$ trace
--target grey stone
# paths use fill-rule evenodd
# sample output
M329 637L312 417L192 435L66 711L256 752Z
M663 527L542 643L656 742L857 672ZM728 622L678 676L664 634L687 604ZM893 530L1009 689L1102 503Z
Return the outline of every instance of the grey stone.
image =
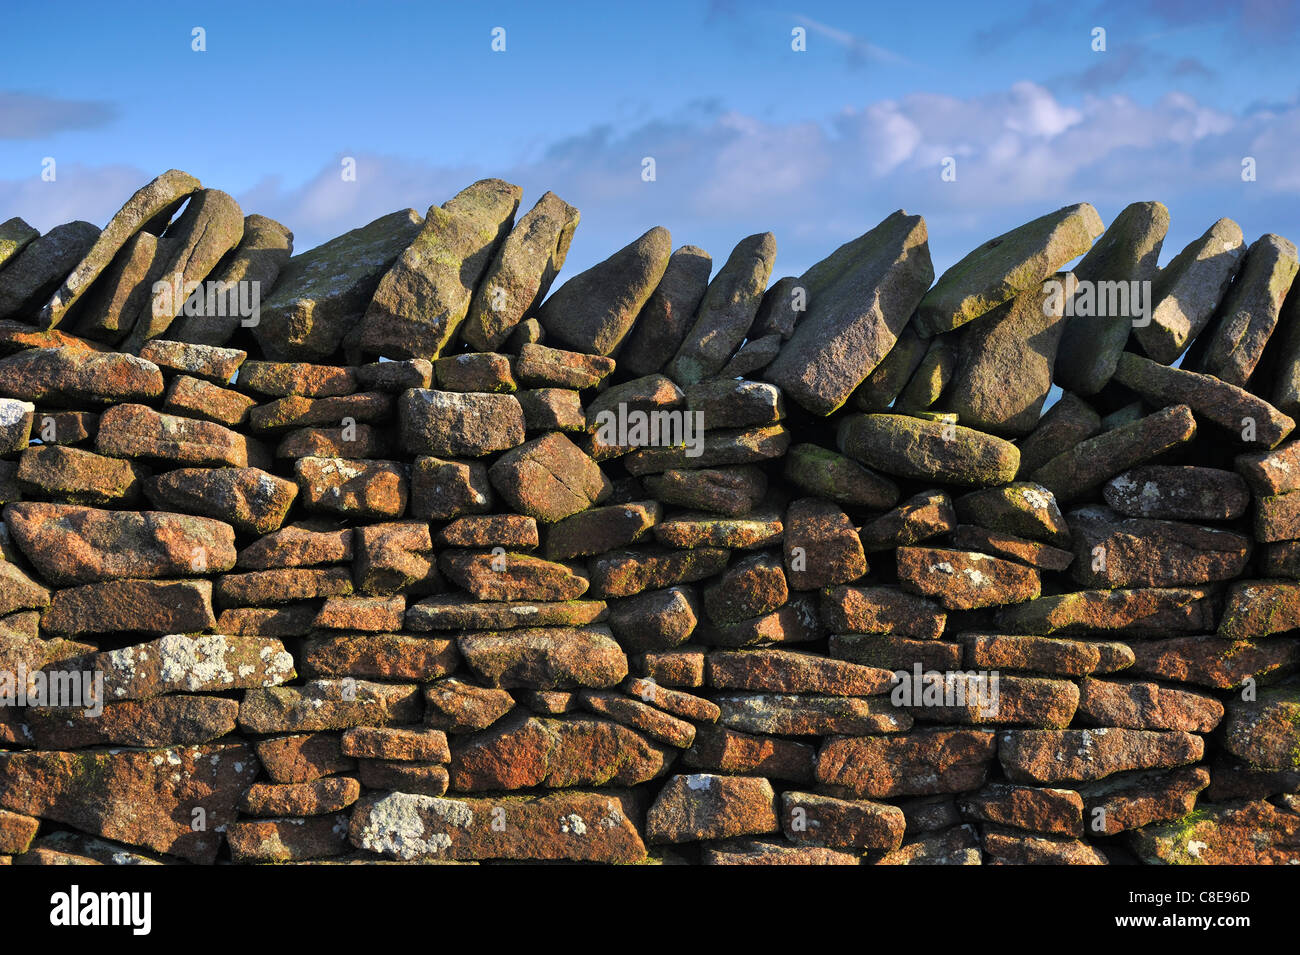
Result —
M776 240L770 232L747 237L740 242L709 285L697 311L694 323L666 369L667 375L683 386L696 383L719 372L744 340L752 325L764 290L769 279L776 254Z
M381 280L355 333L355 346L364 353L392 358L437 358L453 342L468 311L476 284L484 275L511 228L522 193L521 188L497 179L485 179L470 185L440 207L430 207L420 231Z
M958 358L944 408L956 412L964 425L1006 436L1027 436L1034 428L1051 387L1057 347L1065 327L1064 298L1075 283L1071 273L1059 273L1039 287L1032 287L964 328L957 350Z
M162 336L186 304L185 287L189 282L202 282L228 252L237 247L243 235L243 214L237 202L224 191L204 188L190 199L180 217L168 227L164 237L175 242L170 251L170 259L164 267L161 281L168 283L166 292L155 292L139 313L122 350L137 352L146 340Z
M1098 283L1139 283L1153 280L1158 270L1158 259L1169 224L1169 210L1160 202L1135 202L1125 208L1072 271L1084 288L1093 287L1093 315L1075 314L1069 318L1057 352L1056 381L1064 389L1087 397L1096 394L1109 381L1117 361L1129 340L1133 321L1141 315L1131 296L1132 284L1123 293L1117 285L1103 286ZM1118 304L1127 300L1129 309L1109 308L1112 288ZM1108 314L1100 314L1104 292Z
M612 355L623 341L664 274L671 252L671 236L666 228L656 227L610 257L567 281L549 297L537 311L537 317L549 338L578 351L604 356Z
M161 232L161 224L155 229L146 229L156 223L165 224L181 203L201 188L199 181L186 173L173 169L164 173L137 191L112 218L91 249L77 265L41 310L37 323L47 329L55 328L62 322L72 306L86 291L132 236L141 230Z
M1134 334L1146 355L1161 364L1171 364L1180 356L1194 338L1205 328L1239 266L1243 250L1243 239L1240 227L1230 219L1223 218L1214 223L1203 235L1184 248L1154 279L1151 292L1154 303L1150 323L1134 327Z
M711 257L703 250L687 244L673 252L658 284L638 315L632 329L619 353L619 362L623 371L637 378L659 372L675 354L691 327L699 305L707 289L712 266Z
M273 293L261 304L260 322L252 329L267 358L276 361L315 361L329 358L337 351L345 336L361 319L382 278L419 232L423 220L413 209L391 213L290 259L280 274Z
M0 319L11 317L30 321L39 307L48 299L64 278L84 257L99 236L99 228L87 222L75 221L58 226L27 245L0 270Z
M252 301L253 288L257 288L258 310L260 314L260 302L269 298L280 274L289 263L293 250L293 233L279 222L257 214L244 217L243 233L238 246L228 254L210 275L208 280L236 289L241 301ZM242 324L260 321L260 316L244 316L228 306L226 315L183 315L176 319L168 331L169 336L176 340L198 344L225 345Z
M918 332L927 337L959 327L1044 280L1068 262L1089 250L1093 240L1103 233L1103 225L1095 209L1087 202L1063 208L1018 227L983 244L946 271L918 305L915 320Z
M814 414L827 415L838 408L889 353L934 278L924 219L899 210L862 236L847 243L803 274L799 280L807 295L808 310L777 357L765 371L765 378L781 387L789 398Z
M580 217L578 210L551 192L547 192L515 226L502 244L473 296L461 336L478 351L495 351L501 348L525 315L544 299L563 264Z

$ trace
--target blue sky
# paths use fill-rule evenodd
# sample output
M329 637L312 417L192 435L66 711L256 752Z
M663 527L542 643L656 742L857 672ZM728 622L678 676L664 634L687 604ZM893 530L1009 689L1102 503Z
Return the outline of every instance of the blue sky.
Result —
M654 225L668 226L676 244L702 245L720 266L736 241L753 232L773 230L779 246L775 276L797 273L899 207L925 215L937 271L992 235L1063 205L1090 200L1108 222L1128 201L1160 199L1173 216L1163 262L1222 215L1238 220L1249 242L1270 230L1300 242L1300 4L1270 0L1201 4L1162 0L1085 0L1079 3L654 3L127 3L7 3L0 47L0 219L19 214L42 229L76 217L103 224L137 186L168 167L180 167L294 230L299 251L395 209L441 203L474 179L499 175L524 187L524 209L551 188L583 212L564 275L596 262ZM357 182L343 182L339 165L345 155L357 159ZM941 181L943 157L956 158L957 181ZM506 29L506 52L491 51L493 27ZM206 30L206 52L191 50L193 27ZM45 156L58 163L55 182L40 179ZM1255 158L1256 181L1242 182L1241 161ZM795 27L806 30L806 52L790 49ZM642 159L655 158L656 181L642 181ZM1091 49L1096 26L1106 30L1106 52Z

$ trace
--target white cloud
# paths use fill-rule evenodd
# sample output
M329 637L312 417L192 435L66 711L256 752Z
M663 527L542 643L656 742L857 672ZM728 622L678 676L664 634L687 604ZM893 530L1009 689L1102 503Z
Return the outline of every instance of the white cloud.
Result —
M1008 89L964 97L919 92L793 123L699 106L628 129L597 125L501 167L454 166L389 155L357 154L358 182L342 182L337 157L305 183L291 184L269 178L237 196L246 211L272 216L294 230L300 251L398 208L413 207L422 213L475 179L498 175L524 187L524 209L550 188L583 212L565 274L594 263L658 223L671 228L676 244L701 244L720 262L740 236L773 230L780 249L776 274L794 274L899 207L927 216L938 268L996 231L1072 202L1089 201L1112 214L1129 201L1160 198L1194 235L1219 216L1254 210L1267 231L1300 234L1300 171L1292 158L1300 130L1300 102L1290 101L1234 115L1205 106L1186 94L1172 93L1151 104L1122 95L1092 96L1066 103L1038 84L1019 83ZM154 171L74 168L61 171L56 189L36 178L0 183L0 211L25 216L44 230L64 219L85 218L100 224ZM1242 155L1255 156L1260 179L1243 190L1239 174ZM941 182L940 163L948 155L958 160L958 181ZM656 158L657 181L644 183L640 175L644 156Z
M0 90L0 140L26 140L43 138L62 131L95 128L111 122L117 115L117 109L113 104L101 101L77 101L22 91Z

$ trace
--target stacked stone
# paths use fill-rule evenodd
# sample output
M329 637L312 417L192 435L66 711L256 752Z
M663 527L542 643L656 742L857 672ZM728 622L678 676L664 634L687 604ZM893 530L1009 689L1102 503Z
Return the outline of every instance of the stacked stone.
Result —
M1239 228L1223 219L1161 270L1155 266L1169 218L1158 202L1130 205L1107 230L1090 205L1070 206L988 241L934 282L923 219L899 211L801 275L771 281L777 248L770 233L744 238L713 277L710 256L656 228L553 292L579 213L550 192L518 219L519 188L485 179L424 214L400 211L294 257L289 231L173 170L136 193L103 231L75 222L41 236L17 219L0 225L0 674L102 673L102 709L0 706L0 860L22 864L543 860L781 864L1300 862L1300 442L1289 441L1300 396L1300 304L1295 247L1272 235L1244 250ZM159 285L207 281L260 284L259 314L204 314ZM1152 282L1150 305L1094 316L1082 304L1098 283Z

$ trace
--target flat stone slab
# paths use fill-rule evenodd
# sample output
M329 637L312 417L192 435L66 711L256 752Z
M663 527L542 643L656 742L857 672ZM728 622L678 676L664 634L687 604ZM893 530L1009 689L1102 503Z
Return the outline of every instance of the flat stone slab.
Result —
M112 579L173 576L231 570L235 563L234 532L228 523L199 517L165 512L112 511L74 505L16 502L5 506L4 519L15 542L46 580L61 587Z
M549 860L613 863L635 863L644 860L647 851L634 821L639 816L629 794L609 790L598 792L565 791L540 796L479 798L441 798L400 792L366 797L355 807L348 834L352 845L406 862L419 858ZM501 817L497 810L504 810L507 826L493 826L493 820Z
M1045 279L1068 262L1088 251L1094 239L1103 233L1103 224L1095 209L1086 203L1066 207L1018 227L978 247L944 273L919 303L915 319L918 331L925 337L952 330L969 322Z
M1133 333L1146 355L1165 366L1174 362L1209 322L1227 287L1240 266L1244 248L1242 230L1233 220L1224 218L1218 220L1200 237L1190 243L1154 277L1151 293L1154 303L1149 322L1135 325Z
M292 258L280 273L273 292L261 304L259 321L252 331L268 358L277 361L319 361L331 357L339 348L346 334L360 322L382 278L420 231L424 221L412 208L389 214Z
M979 486L1001 484L1013 480L1019 468L1019 452L1013 444L1000 438L957 425L897 414L855 415L842 418L837 435L838 448L847 456L886 473L917 480Z
M1131 353L1127 353L1118 360L1113 379L1131 389L1153 406L1185 405L1204 420L1214 423L1249 447L1274 448L1295 428L1295 422L1270 404L1241 388L1208 375L1162 365Z
M357 347L368 354L392 358L436 358L452 343L469 309L475 289L510 231L522 193L521 188L497 179L483 179L467 187L443 205L430 207L419 231L380 280L353 337Z
M1010 730L999 734L998 757L1009 779L1015 782L1034 783L1051 783L1097 780L1118 772L1161 768L1174 768L1199 761L1203 754L1204 744L1200 736L1178 731L1154 731L1113 728L1054 730L1050 729Z
M764 370L764 378L778 385L791 399L814 414L827 415L843 405L863 381L888 356L934 278L928 245L928 234L923 218L899 210L862 236L844 245L802 275L796 285L806 291L807 308L774 361Z
M37 324L46 329L56 328L63 321L69 310L81 297L132 236L154 222L165 224L179 205L201 188L199 180L179 170L172 169L165 172L137 191L112 218L90 249L44 306L37 319Z

